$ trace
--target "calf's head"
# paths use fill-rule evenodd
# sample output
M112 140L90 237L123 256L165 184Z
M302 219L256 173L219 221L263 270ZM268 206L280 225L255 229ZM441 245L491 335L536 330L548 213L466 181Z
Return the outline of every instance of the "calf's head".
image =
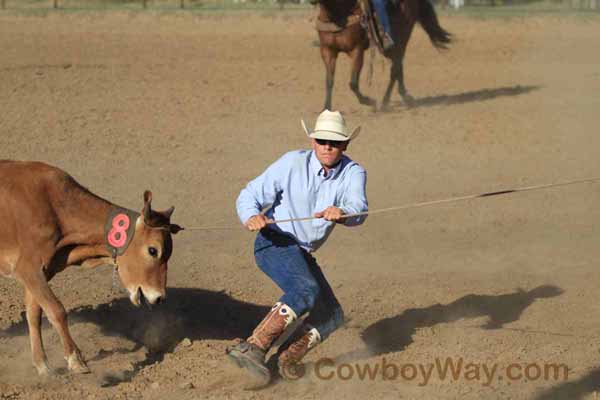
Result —
M171 255L173 246L171 235L176 233L183 229L179 225L169 223L174 207L164 211L156 211L151 209L152 192L144 191L144 206L140 215L135 223L135 233L127 249L122 255L117 257L118 270L121 281L130 294L130 300L134 305L139 306L143 298L151 305L161 302L166 296L168 261Z

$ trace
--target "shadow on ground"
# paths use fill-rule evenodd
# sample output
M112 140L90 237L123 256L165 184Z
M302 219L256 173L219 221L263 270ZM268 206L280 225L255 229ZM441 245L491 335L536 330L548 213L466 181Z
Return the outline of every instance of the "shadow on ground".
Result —
M472 91L449 95L441 95L419 98L413 98L410 104L410 108L423 107L428 107L442 105L452 105L483 101L495 99L501 97L511 97L526 94L541 88L540 86L525 86L517 85L515 86L510 86ZM405 103L399 102L395 106L400 107Z
M574 400L583 399L588 394L595 392L600 391L600 368L598 368L576 381L565 383L544 391L542 393L535 397L535 400Z
M165 354L173 352L175 348L185 337L193 341L205 339L230 340L240 337L247 337L260 319L269 311L270 307L239 301L222 292L216 292L193 288L168 288L168 300L163 304L152 309L143 308L137 309L130 302L128 298L120 298L104 304L80 307L69 312L69 323L73 325L84 322L97 324L104 335L124 337L137 344L133 349L118 349L111 351L102 351L93 360L99 360L113 354L137 351L143 346L149 351L145 360L135 363L132 371L128 371L112 376L106 376L102 384L107 387L130 380L144 367L163 360ZM27 324L23 313L23 320L0 333L0 337L23 335L27 335Z
M413 342L413 336L418 328L431 327L437 324L452 322L465 318L475 318L487 316L488 320L481 328L486 329L500 329L505 324L518 320L525 309L537 299L554 297L563 293L562 289L551 285L543 285L528 291L518 290L513 293L498 295L480 295L470 294L446 305L438 304L426 308L414 309L409 309L394 317L383 319L367 327L362 333L362 338L367 348L340 356L341 360L345 361L365 358L387 353L401 351Z

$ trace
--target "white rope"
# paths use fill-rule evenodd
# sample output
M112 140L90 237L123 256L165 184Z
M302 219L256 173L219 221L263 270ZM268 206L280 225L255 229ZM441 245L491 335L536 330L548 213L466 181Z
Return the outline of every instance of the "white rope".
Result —
M457 202L472 199L502 195L519 192L546 189L550 188L577 184L597 182L600 181L600 178L590 178L578 180L522 187L480 194L475 194L449 198L424 202L420 202L391 207L344 215L344 217L355 217L389 212L429 206L447 203ZM199 227L186 228L186 230L223 230L238 229L240 225L234 226L229 226ZM294 218L270 221L268 224L276 224L288 222L306 221L320 218L313 216L308 217Z

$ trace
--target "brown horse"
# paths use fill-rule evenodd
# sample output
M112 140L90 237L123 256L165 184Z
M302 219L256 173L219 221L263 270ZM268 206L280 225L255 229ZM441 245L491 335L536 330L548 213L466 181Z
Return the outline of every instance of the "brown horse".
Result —
M317 24L317 28L319 35L321 55L326 69L326 96L324 109L332 109L332 94L337 56L341 52L347 53L352 61L352 70L350 86L361 104L375 105L375 101L361 93L359 87L359 81L364 59L364 52L369 46L368 34L358 19L363 12L359 0L320 0L320 12ZM436 48L445 49L451 40L451 35L440 26L433 6L429 0L391 0L396 2L388 7L395 46L384 55L392 61L390 80L382 102L383 110L388 107L394 85L398 81L398 91L406 105L411 105L412 99L405 88L403 72L403 60L406 48L415 23L419 22L428 35L432 43ZM337 25L338 29L330 28Z
M66 310L47 284L55 274L72 265L94 267L105 264L114 265L124 286L129 292L131 302L138 307L144 299L149 304L159 303L166 296L167 266L172 250L172 235L183 228L170 223L173 208L163 212L154 211L151 207L152 194L148 190L144 194L144 204L141 214L115 205L98 197L80 185L69 175L57 168L41 163L0 160L0 275L17 279L25 288L26 319L28 323L33 363L41 376L50 373L43 346L40 327L42 310L61 338L69 370L78 373L90 372L69 332Z

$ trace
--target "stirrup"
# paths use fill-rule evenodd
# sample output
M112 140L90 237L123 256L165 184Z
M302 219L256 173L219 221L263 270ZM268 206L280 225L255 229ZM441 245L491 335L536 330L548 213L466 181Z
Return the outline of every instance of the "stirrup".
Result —
M387 32L384 32L382 39L382 48L384 52L388 52L394 48L395 44L394 40L391 37Z

